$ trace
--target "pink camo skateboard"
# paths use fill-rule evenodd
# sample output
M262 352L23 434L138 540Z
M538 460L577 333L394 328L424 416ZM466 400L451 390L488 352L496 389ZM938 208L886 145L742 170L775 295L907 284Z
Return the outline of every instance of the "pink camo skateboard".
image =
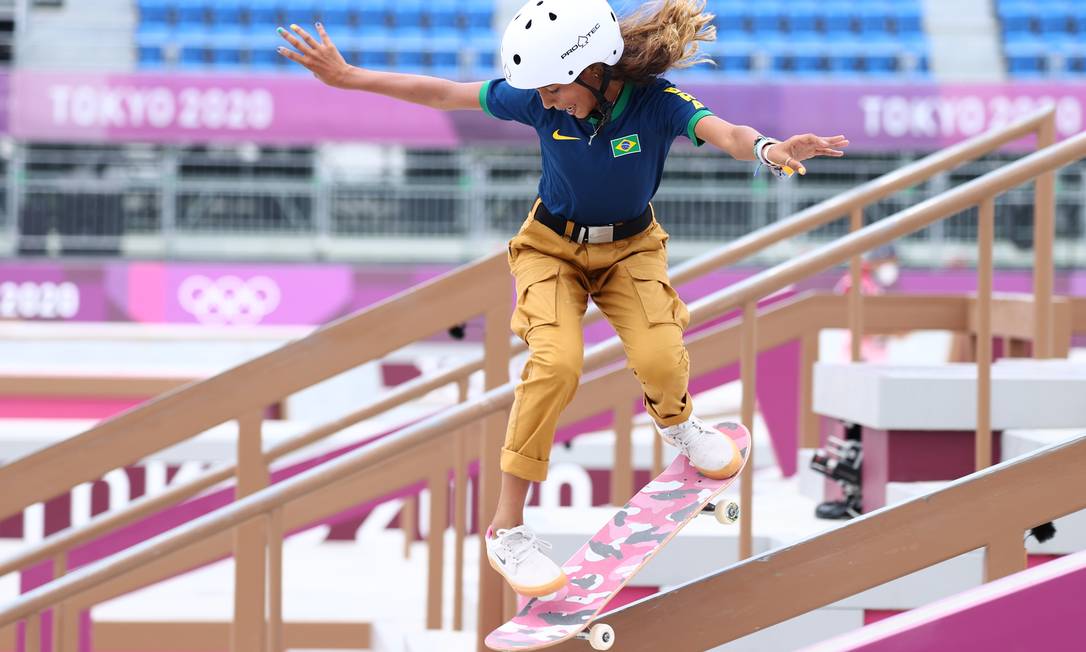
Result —
M715 426L735 441L742 455L742 465L736 474L723 480L714 480L700 475L681 454L656 478L650 482L612 517L598 532L562 565L569 580L568 585L555 594L520 602L519 614L489 634L484 643L494 651L537 650L553 646L572 638L586 639L595 650L607 650L614 644L615 634L609 625L593 622L607 604L673 536L695 517L703 513L713 513L721 523L733 523L738 517L738 505L730 501L713 506L710 501L731 485L744 469L749 456L751 444L750 434L744 426L736 423L723 423Z

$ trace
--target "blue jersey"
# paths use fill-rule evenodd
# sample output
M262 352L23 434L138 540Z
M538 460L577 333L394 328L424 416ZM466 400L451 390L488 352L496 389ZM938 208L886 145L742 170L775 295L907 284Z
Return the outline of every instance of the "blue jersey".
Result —
M552 213L585 225L598 225L626 221L640 216L658 189L666 157L675 138L685 135L698 146L702 144L695 135L696 123L713 112L663 78L641 87L625 83L613 110L611 122L606 124L590 145L589 139L595 129L595 121L582 121L560 110L545 109L537 91L512 88L504 79L485 82L480 93L481 107L492 117L524 123L533 127L540 138L542 158L542 175L538 192L543 203Z

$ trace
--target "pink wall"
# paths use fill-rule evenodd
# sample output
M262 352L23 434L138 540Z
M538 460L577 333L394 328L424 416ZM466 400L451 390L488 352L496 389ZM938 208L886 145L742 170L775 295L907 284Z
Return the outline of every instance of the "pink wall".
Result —
M905 652L955 650L1045 652L1080 651L1086 649L1086 634L1082 620L1086 603L1086 552L1080 552L990 583L805 649L801 652Z

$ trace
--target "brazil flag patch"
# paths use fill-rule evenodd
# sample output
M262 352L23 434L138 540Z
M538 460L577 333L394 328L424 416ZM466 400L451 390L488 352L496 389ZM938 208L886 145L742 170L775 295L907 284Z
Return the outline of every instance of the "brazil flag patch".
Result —
M633 135L625 136L610 141L611 143L613 156L616 158L641 152L641 147L638 133Z

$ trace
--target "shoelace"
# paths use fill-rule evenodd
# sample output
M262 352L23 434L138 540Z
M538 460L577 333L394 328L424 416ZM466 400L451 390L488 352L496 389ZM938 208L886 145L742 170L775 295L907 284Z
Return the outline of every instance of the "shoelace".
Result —
M696 442L707 436L711 436L716 433L698 421L694 421L690 426L685 433L677 437L672 437L681 453L689 459L690 457L690 450Z
M523 525L510 529L499 529L494 533L498 538L503 540L501 546L507 552L514 569L526 560L528 555L534 550L539 551L553 548L550 543L541 539L533 532ZM505 539L507 535L521 535L515 548Z

